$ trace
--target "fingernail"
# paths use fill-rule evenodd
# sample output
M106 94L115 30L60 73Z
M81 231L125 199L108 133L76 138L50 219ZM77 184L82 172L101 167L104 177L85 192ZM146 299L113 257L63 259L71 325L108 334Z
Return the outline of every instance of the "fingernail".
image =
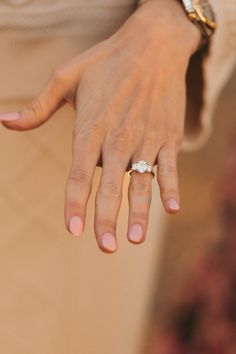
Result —
M142 226L138 224L135 224L131 226L129 230L129 234L128 236L130 240L136 242L140 242L143 238L143 230Z
M21 116L19 112L6 112L8 113L4 113L0 114L0 121L12 121L20 119Z
M116 242L114 235L111 234L111 233L107 233L102 236L102 241L101 241L104 248L105 248L110 251L115 251L117 247Z
M167 203L169 208L169 209L174 210L179 210L180 208L179 204L176 200L172 198L173 199L169 199Z
M75 236L80 236L83 230L83 222L81 218L77 216L73 216L70 220L69 225L69 229L71 233Z

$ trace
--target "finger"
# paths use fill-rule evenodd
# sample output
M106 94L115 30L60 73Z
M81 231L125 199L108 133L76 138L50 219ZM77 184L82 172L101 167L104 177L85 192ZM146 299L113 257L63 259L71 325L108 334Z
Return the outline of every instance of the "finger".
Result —
M146 237L146 231L147 233L149 215L150 207L152 196L152 184L153 174L146 172L147 173L142 173L135 171L131 172L131 177L128 191L129 207L128 233L128 240L133 243L140 243L144 241ZM131 162L136 163L143 159L135 158L135 156ZM153 165L154 162L150 160L147 164ZM138 156L149 156L147 155L141 154Z
M93 177L98 159L100 155L101 147L101 139L102 135L100 131L90 124L84 124L78 129L75 128L73 142L73 149L72 164L66 185L65 198L65 223L69 232L76 236L80 236L83 231L85 225L87 204L91 191Z
M5 126L10 129L21 130L27 130L35 128L41 125L49 119L57 109L62 106L66 102L63 100L64 94L63 86L58 84L58 79L52 78L38 96L28 105L20 112L14 112L1 115L0 119ZM14 116L19 119L14 120Z
M165 144L160 150L158 154L157 179L159 184L161 197L165 210L170 213L174 213L178 212L180 208L179 195L178 179L177 166L177 160L178 150L175 145Z
M116 227L118 215L120 209L122 198L122 192L124 176L129 160L128 152L126 150L126 155L120 153L119 149L113 149L108 147L104 148L103 157L103 167L102 174L96 196L95 207L95 233L98 245L102 251L110 253L115 252L117 249Z
M46 85L41 91L38 96L33 99L31 103L24 108L21 112L8 112L0 115L0 119L5 127L10 129L21 130L27 130L35 128L41 125L45 122L62 106L66 103L68 95L73 89L76 82L75 77L78 85L79 73L78 67L76 75L72 75L74 68L69 66L59 69L54 72Z

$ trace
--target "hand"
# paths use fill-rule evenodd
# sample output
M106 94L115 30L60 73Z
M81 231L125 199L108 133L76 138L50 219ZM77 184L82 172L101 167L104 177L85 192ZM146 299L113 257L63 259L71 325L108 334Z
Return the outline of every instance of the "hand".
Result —
M152 165L158 163L157 179L163 204L167 212L174 213L179 210L179 197L177 171L177 157L183 138L185 107L185 76L190 56L197 47L199 39L198 31L187 19L180 5L174 0L151 0L138 9L114 35L81 54L54 72L46 86L30 105L19 113L15 112L2 114L0 118L9 129L26 130L36 128L48 120L64 103L69 102L77 110L73 138L73 161L66 186L65 209L65 222L69 231L76 235L82 234L85 223L87 202L91 191L92 181L96 165L103 167L101 180L96 195L95 232L98 245L104 252L113 252L117 249L116 236L116 224L122 197L122 185L124 174L130 163L143 159ZM133 173L129 184L129 206L128 239L134 243L142 243L146 235L151 197L152 175Z

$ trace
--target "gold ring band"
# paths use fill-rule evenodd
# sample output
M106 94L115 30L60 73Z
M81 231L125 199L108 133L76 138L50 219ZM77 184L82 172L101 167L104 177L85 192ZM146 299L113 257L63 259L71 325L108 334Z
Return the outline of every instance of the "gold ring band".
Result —
M143 160L139 160L138 162L134 163L132 163L132 166L128 172L130 176L131 175L133 171L143 174L146 173L151 173L154 178L155 175L153 171L153 166L148 164L147 162Z

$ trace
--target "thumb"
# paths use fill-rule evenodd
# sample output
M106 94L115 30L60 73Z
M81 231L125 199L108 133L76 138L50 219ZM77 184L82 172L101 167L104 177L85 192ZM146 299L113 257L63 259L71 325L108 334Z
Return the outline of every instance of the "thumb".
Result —
M65 98L68 88L67 86L68 82L65 82L60 72L55 72L51 77L49 81L36 98L33 99L31 103L24 108L21 112L9 112L0 114L0 120L4 126L10 129L19 130L29 130L38 127L51 118L51 117L60 107L66 103L66 99Z

